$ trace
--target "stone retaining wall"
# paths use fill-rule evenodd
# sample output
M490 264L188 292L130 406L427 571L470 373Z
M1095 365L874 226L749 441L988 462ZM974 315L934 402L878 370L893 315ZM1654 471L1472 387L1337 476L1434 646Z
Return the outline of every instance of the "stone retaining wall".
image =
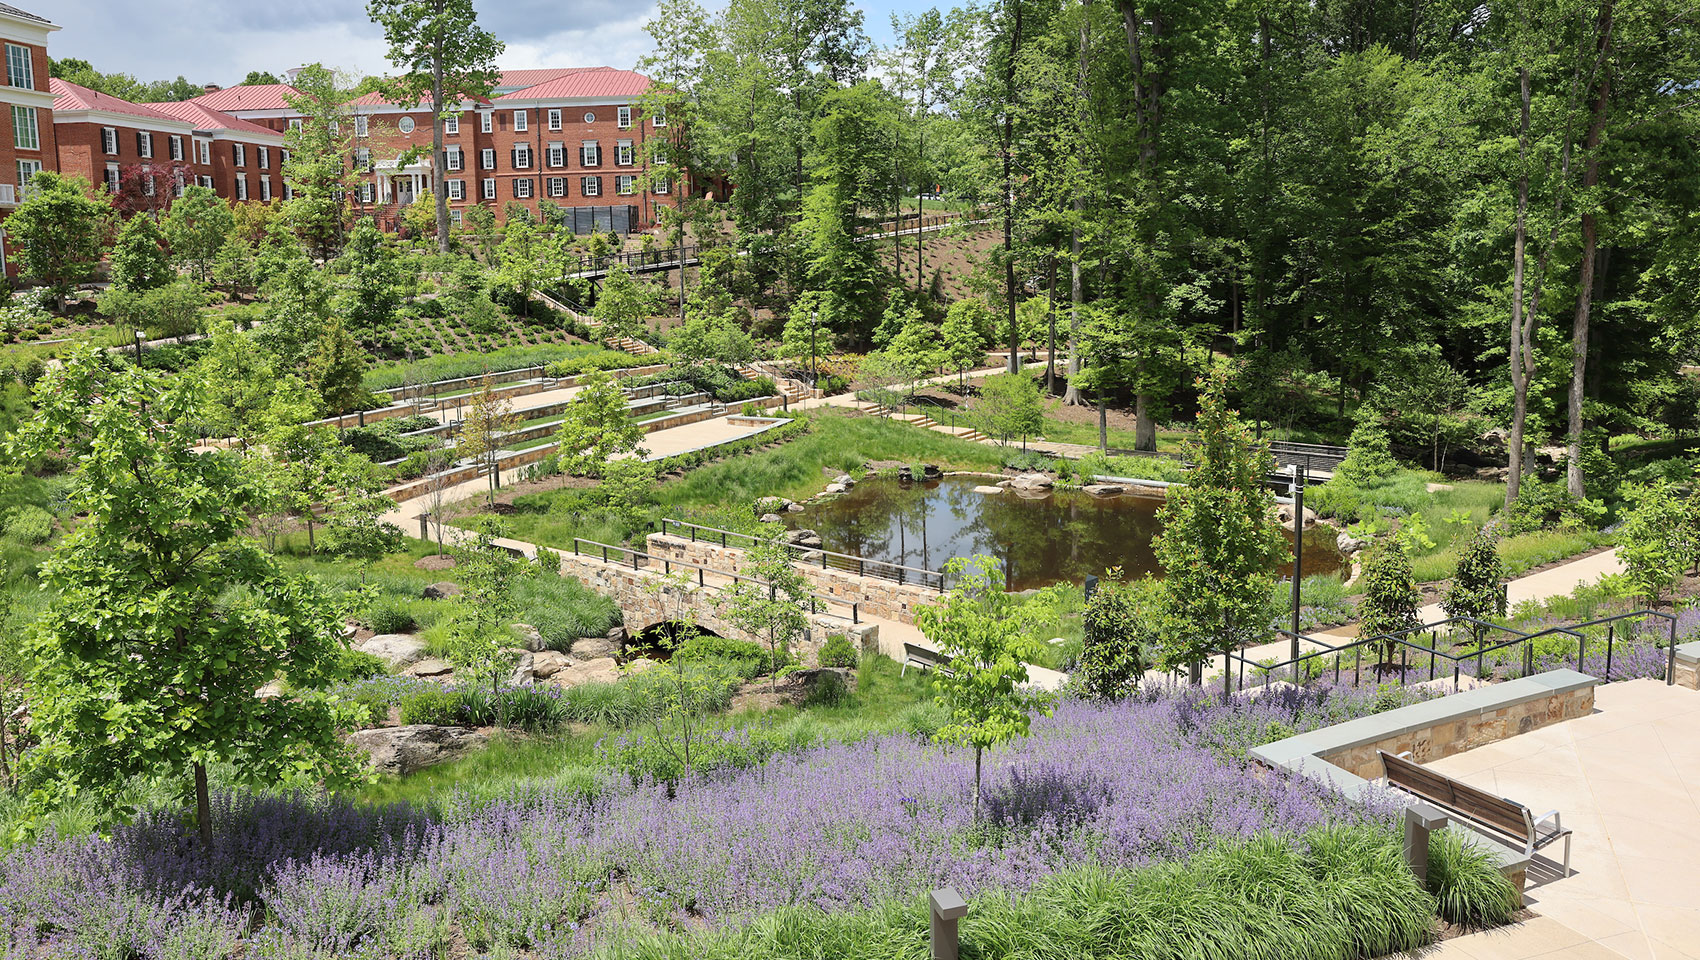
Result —
M1675 659L1675 684L1689 689L1700 690L1700 640L1677 645Z
M847 604L856 603L861 615L914 624L914 609L938 600L938 592L926 587L856 574L852 572L809 565L805 562L797 565L813 592ZM744 549L674 535L655 533L648 535L646 550L653 555L673 560L740 572L744 569Z

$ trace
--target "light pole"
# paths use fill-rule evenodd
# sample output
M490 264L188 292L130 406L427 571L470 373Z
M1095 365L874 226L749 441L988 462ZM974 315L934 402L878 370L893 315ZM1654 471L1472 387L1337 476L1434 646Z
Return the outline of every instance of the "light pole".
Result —
M1302 463L1294 462L1288 466L1293 479L1291 490L1294 502L1293 522L1294 528L1294 563L1291 594L1292 600L1291 659L1296 661L1300 654L1299 639L1303 538L1304 529L1303 516L1303 501L1306 472Z
M142 361L142 351L145 335L142 329L138 328L134 331L135 339L136 365L140 368Z
M816 336L818 328L818 319L819 313L818 308L811 308L811 386L818 387L818 364L816 344Z

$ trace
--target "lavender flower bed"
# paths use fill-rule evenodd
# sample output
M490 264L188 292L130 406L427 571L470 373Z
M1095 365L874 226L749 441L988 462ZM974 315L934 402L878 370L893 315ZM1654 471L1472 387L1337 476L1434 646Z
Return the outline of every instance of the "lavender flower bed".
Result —
M597 797L539 794L478 806L451 801L434 813L282 798L226 799L219 804L217 849L202 852L172 813L155 813L103 840L80 836L13 850L0 859L0 942L7 958L45 956L222 957L244 940L247 957L428 956L458 935L479 950L498 944L534 950L540 956L578 956L595 941L613 906L663 922L719 924L791 904L839 912L949 883L966 893L1026 889L1058 870L1085 864L1132 867L1183 859L1226 838L1379 818L1299 780L1247 772L1240 755L1245 745L1411 702L1410 694L1321 690L1219 705L1198 694L1168 693L1107 707L1067 701L1027 739L988 756L986 816L976 824L971 812L972 754L892 736L778 757L755 769L681 783L673 800L662 786L609 776ZM256 933L248 925L250 903L263 905L264 924Z

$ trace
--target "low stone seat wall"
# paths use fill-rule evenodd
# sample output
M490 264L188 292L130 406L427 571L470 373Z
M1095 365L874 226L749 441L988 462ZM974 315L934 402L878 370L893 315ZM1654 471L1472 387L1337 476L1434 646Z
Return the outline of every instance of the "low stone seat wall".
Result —
M1700 690L1700 640L1677 645L1675 655L1675 684L1686 688Z

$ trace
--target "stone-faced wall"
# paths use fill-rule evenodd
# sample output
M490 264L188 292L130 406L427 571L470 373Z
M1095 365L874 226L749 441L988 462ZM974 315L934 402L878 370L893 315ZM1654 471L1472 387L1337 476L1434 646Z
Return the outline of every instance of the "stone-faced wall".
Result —
M1689 689L1700 690L1700 640L1677 645L1675 659L1675 684Z
M1557 690L1535 698L1476 710L1458 711L1448 715L1437 715L1432 722L1399 731L1383 738L1316 754L1319 758L1365 779L1378 778L1385 775L1378 751L1397 755L1409 751L1414 762L1423 764L1560 722L1591 714L1594 704L1594 687L1590 685L1573 689Z
M848 605L854 603L862 616L879 618L913 624L915 608L936 601L939 595L937 591L922 586L865 576L846 571L809 565L798 563L798 569L808 581L813 592ZM716 543L668 534L650 534L647 539L647 552L659 557L737 572L744 570L744 551L736 547L723 547Z

